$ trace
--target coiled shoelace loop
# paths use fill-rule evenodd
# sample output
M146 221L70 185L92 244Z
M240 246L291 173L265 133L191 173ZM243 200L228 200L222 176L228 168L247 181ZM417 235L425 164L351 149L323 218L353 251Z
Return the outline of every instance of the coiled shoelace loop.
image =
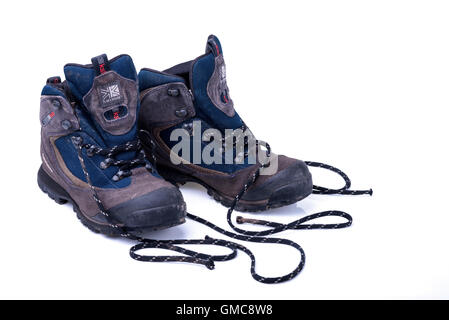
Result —
M94 154L100 154L110 158L123 147L115 147L109 150L102 150L81 144L83 140L74 138L73 142L78 152L78 157L84 174L101 214L105 215L110 227L121 231L121 236L139 242L130 249L130 255L134 260L152 262L184 262L205 265L209 270L214 268L214 261L227 261L233 259L239 250L248 255L251 261L250 272L255 280L264 283L278 283L290 280L300 273L305 264L305 252L299 244L287 239L268 237L264 237L290 229L335 229L349 227L352 222L352 217L347 213L340 211L324 211L307 216L287 224L255 219L250 219L237 216L237 224L248 223L265 226L271 229L260 231L250 231L238 228L232 222L231 217L235 207L240 199L257 179L262 169L268 166L269 162L262 164L258 168L234 199L227 213L227 222L236 233L225 230L210 222L193 214L187 213L188 218L204 225L232 239L250 242L280 244L291 246L300 252L300 261L295 269L286 275L277 277L263 277L255 271L256 261L254 254L246 247L238 243L206 236L205 239L188 239L166 240L149 239L134 235L127 231L126 227L122 227L105 209L91 181L84 162L82 150L87 147ZM322 194L349 194L353 195L372 194L372 190L349 190L351 183L348 177L340 170L328 165L316 162L306 162L307 165L327 169L337 173L345 180L345 186L340 189L330 189L314 185L313 193ZM209 255L184 248L177 245L208 245L221 246L230 249L231 253L224 255ZM346 222L334 224L305 224L305 222L327 216L336 216L346 218ZM152 248L169 250L183 254L163 256L137 254L138 250ZM145 155L139 155L138 161L121 162L116 160L110 165L119 165L128 170L134 165L146 163ZM261 141L257 141L258 144L264 144L268 160L271 152L270 145ZM154 145L152 141L152 155L155 166ZM135 145L136 149L140 143Z
M345 185L339 189L332 189L315 185L313 185L313 194L332 194L353 195L366 195L364 194L373 195L373 189L365 190L348 190L351 186L351 181L345 173L339 169L329 165L323 163L310 161L305 161L306 164L311 167L316 167L329 170L336 173L345 181Z

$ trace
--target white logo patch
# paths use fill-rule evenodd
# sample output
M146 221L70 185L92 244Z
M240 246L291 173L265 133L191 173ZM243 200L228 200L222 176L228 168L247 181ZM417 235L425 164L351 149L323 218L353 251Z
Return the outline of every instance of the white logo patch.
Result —
M121 98L121 96L118 84L114 84L101 89L100 88L100 92L102 97L102 102L105 103L109 103L113 101L120 100Z

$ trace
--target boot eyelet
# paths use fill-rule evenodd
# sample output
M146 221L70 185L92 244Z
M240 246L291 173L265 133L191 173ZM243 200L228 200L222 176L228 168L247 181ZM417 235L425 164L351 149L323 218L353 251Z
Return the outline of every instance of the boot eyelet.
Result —
M61 106L61 105L60 101L55 99L56 100L52 100L52 105L56 108L60 108Z
M87 156L92 157L94 154L95 146L92 145L88 147L86 152Z
M167 94L170 96L171 96L175 97L179 95L180 91L179 93L179 89L175 89L171 88L167 90Z
M72 138L71 139L73 144L77 146L80 146L81 145L83 141L82 137L78 136L72 136Z
M122 179L123 176L125 176L125 172L121 170L117 172L112 178L112 180L116 182Z
M187 111L187 110L183 108L184 109L180 109L175 111L175 115L180 118L182 118L186 117L188 112Z
M69 130L72 126L71 121L67 120L63 120L61 123L62 128L65 130Z
M104 170L105 169L107 169L110 165L112 161L111 157L104 160L105 161L100 162L100 168Z

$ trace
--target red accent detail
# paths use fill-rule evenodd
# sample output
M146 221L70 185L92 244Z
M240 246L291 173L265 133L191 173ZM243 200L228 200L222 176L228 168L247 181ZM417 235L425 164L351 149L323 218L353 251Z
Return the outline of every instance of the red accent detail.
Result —
M59 80L58 79L54 79L53 82L53 83L57 84L55 83L59 83Z
M105 73L105 64L101 64L99 65L100 71L101 74Z
M51 112L49 115L51 119L52 118L55 116L55 112Z
M227 102L228 104L228 100L226 94L223 94L223 96L226 104Z
M119 116L119 112L114 112L113 114L113 118L117 120L117 119L121 118Z
M218 56L220 53L220 52L219 48L217 44L215 44L216 49L217 53Z

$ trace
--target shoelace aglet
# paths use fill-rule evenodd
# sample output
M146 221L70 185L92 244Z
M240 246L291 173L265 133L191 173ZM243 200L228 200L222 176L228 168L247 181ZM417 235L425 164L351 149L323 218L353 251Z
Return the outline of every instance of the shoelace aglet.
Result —
M262 220L247 218L245 218L241 216L237 216L236 218L236 222L239 224L249 223L254 224L262 225L266 225L271 222Z

